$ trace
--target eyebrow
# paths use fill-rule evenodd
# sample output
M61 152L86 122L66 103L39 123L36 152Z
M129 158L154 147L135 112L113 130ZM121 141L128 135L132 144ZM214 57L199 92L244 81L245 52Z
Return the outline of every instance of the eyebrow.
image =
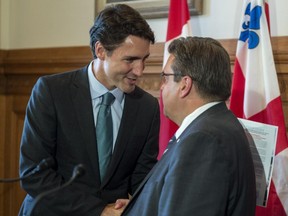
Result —
M141 57L137 56L125 56L124 59L128 59L133 60L142 59ZM143 59L146 59L150 56L150 53L145 56L144 57Z

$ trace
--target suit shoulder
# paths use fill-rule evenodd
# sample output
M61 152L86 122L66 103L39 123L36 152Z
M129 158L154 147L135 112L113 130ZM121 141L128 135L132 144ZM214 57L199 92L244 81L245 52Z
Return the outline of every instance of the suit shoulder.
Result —
M87 83L88 79L87 70L84 68L80 68L82 69L78 69L71 71L64 72L56 74L42 76L38 79L33 88L33 92L40 92L47 91L60 93L64 91L68 90L70 85L81 82Z
M64 72L62 72L55 74L45 75L38 78L36 86L37 85L42 85L55 86L53 87L59 86L63 86L63 85L71 83L74 80L78 78L76 77L87 77L88 80L87 69L87 67L83 67L83 68L73 70Z
M39 79L42 80L47 80L47 81L51 80L55 81L59 79L69 79L69 77L73 78L74 77L78 75L76 74L82 73L86 73L87 71L87 67L84 67L82 68L69 71L62 72L55 74L45 75L40 77Z
M137 86L136 87L132 95L134 95L136 97L140 97L146 100L153 101L157 100L157 98L153 96L153 95L148 92Z

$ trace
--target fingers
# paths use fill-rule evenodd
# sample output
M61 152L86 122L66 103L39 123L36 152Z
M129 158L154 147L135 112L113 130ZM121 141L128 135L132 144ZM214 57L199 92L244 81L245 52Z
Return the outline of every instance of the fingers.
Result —
M129 203L129 199L118 199L115 203L115 204L114 208L117 209L125 208L128 204Z

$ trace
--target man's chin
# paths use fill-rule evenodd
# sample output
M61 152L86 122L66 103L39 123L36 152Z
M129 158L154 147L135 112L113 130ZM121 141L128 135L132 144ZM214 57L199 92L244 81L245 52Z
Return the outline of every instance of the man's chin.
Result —
M128 93L128 94L134 91L136 86L134 85L128 85L130 86L125 86L121 88L120 88L124 93Z

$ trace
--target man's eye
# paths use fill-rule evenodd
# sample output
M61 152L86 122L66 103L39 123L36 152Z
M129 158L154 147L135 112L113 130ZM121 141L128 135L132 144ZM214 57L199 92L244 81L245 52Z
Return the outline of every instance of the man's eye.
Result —
M126 59L124 60L128 63L133 63L134 60L132 59Z

